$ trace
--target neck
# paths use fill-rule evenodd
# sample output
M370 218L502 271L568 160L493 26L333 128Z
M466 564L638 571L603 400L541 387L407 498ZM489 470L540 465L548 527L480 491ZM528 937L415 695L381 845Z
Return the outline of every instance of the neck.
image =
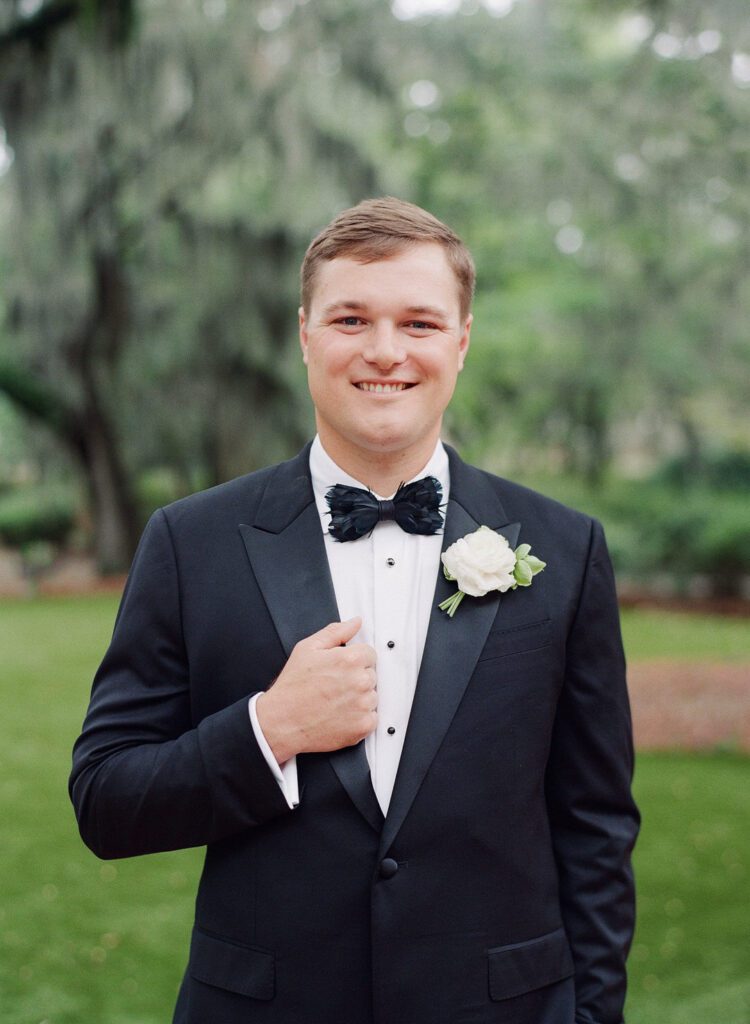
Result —
M384 497L392 495L400 484L413 478L426 466L434 451L438 438L437 436L409 450L393 452L358 449L341 449L332 438L328 438L321 432L320 436L323 447L332 460L349 475L360 481L376 493Z

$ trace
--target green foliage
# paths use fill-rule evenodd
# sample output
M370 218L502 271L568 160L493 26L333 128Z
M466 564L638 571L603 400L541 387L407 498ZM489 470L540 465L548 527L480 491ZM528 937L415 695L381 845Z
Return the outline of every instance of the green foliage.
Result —
M70 492L58 488L36 487L16 488L0 497L0 540L11 546L22 547L38 542L47 542L58 545L63 544L68 538L73 528L76 515L76 500Z
M0 817L8 823L0 851L3 885L0 903L0 1000L4 1018L16 1024L103 1022L110 1024L158 1024L169 1019L186 958L201 852L195 850L115 862L100 863L82 846L65 790L72 745L85 710L91 679L111 632L117 599L100 597L0 603L0 701L4 710L0 726L0 749L4 781L0 789ZM635 860L639 898L638 928L632 956L628 1019L633 1024L681 1024L685 1021L743 1024L747 989L746 906L738 894L747 886L750 813L746 758L642 754L637 763L635 787L644 822ZM662 655L684 656L691 636L711 630L708 621L694 630L689 616L662 617L640 612L624 620L630 649L652 656L656 642ZM735 627L716 620L716 630ZM747 641L739 649L747 657Z
M722 494L720 501L712 490L695 490L686 493L648 484L621 483L608 493L602 493L603 516L620 525L619 544L615 541L614 557L620 570L646 580L653 573L666 573L686 581L696 573L710 577L717 593L738 593L743 576L750 575L750 520L746 495L742 494ZM628 544L622 545L627 532L631 533Z
M307 439L309 425L296 340L299 260L313 232L337 210L367 193L388 191L383 153L397 100L388 68L389 39L370 34L371 17L390 17L387 3L285 5L166 0L140 8L140 33L113 58L109 42L128 39L133 5L114 0L86 0L49 39L44 59L26 45L15 45L0 66L1 165L6 134L16 158L0 186L0 299L13 358L0 357L0 389L28 416L38 416L72 457L86 483L99 567L126 568L137 537L135 482L139 473L164 466L182 480L220 481L287 456ZM348 45L333 43L344 32Z
M720 493L745 491L750 497L750 452L739 449L722 449L717 451L704 452L696 457L683 455L667 460L654 479L676 488L688 489L697 485L702 485Z
M659 461L676 443L687 451L710 444L734 444L747 453L750 352L745 329L750 298L740 241L748 226L745 178L736 175L747 159L744 124L749 96L732 81L726 52L699 52L743 33L739 4L688 5L665 2L657 14L566 1L541 17L521 3L500 23L483 14L442 23L430 37L437 53L441 28L450 25L454 59L445 54L439 76L442 104L426 113L425 138L444 121L453 133L419 149L419 198L462 226L477 256L479 274L473 349L462 379L452 428L476 458L497 460L511 476L532 460L595 482L635 448L644 460ZM430 78L429 62L424 56L420 72ZM466 102L469 81L474 102ZM672 57L658 53L666 44Z
M386 191L384 151L397 89L386 69L390 37L369 33L370 19L387 16L388 4L341 5L336 2L265 9L235 0L214 5L198 0L164 0L139 9L139 34L116 60L87 32L90 16L57 35L45 68L22 50L0 82L0 109L17 156L14 167L0 184L14 200L3 217L9 232L18 227L2 289L13 312L11 338L18 357L7 387L0 371L0 391L18 382L36 404L53 392L90 424L91 389L98 391L97 413L107 413L122 462L130 474L166 464L184 477L195 474L213 483L287 455L307 437L305 406L295 400L304 379L295 371L298 263L311 236L334 212L366 193ZM90 0L85 10L99 19L123 4ZM28 82L29 110L15 108L18 80ZM344 32L348 46L334 42Z
M684 590L695 577L704 577L716 595L739 595L750 572L750 520L747 496L744 492L719 492L703 487L694 487L687 491L662 484L658 480L648 481L609 479L597 488L588 488L579 481L568 478L550 478L534 482L542 490L561 501L597 517L603 522L615 569L620 575L648 586L660 577L670 579Z
M179 478L176 473L166 466L160 469L151 469L140 474L137 481L137 495L141 517L144 522L153 511L160 507L167 505L190 492L199 488ZM198 484L197 480L191 483Z
M336 211L366 195L392 192L423 203L458 229L477 256L478 284L472 347L447 425L466 455L512 476L526 470L570 475L599 486L628 462L646 470L679 451L663 483L702 482L705 488L747 486L750 372L748 263L750 152L746 141L750 93L733 71L733 53L746 51L747 12L738 0L686 4L673 0L636 5L567 0L548 6L516 2L505 18L485 4L463 5L461 17L394 19L387 1L248 4L243 0L164 0L146 4L79 0L39 49L22 41L48 21L11 5L0 26L10 32L0 74L0 113L16 162L0 179L0 308L4 313L0 385L29 416L40 416L78 458L91 483L110 478L109 495L92 501L95 516L121 502L141 474L163 466L180 481L216 482L291 454L310 431L309 405L296 342L297 266L308 240ZM690 519L707 539L700 565L746 547L737 522L724 524L712 539L698 508ZM688 523L659 520L656 565L681 546ZM624 552L640 537L641 523L613 517L612 536ZM90 464L102 437L109 443L110 477ZM128 40L115 59L105 40ZM709 453L722 449L737 452L724 464Z

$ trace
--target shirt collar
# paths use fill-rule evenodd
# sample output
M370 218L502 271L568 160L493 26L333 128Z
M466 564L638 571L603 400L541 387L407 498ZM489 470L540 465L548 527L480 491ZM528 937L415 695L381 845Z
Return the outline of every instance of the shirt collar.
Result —
M329 511L325 496L329 488L334 484L339 483L367 489L367 484L356 479L339 467L326 452L317 433L310 449L309 461L312 482L316 505L323 516L328 516ZM439 439L427 464L406 483L420 479L426 476L435 476L442 484L443 502L447 502L449 493L450 479L448 455L441 441ZM375 495L381 500L394 496Z

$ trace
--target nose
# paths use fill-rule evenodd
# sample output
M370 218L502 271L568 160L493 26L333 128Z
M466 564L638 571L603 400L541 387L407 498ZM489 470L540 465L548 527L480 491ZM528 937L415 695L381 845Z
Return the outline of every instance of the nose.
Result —
M397 330L392 324L384 323L375 323L369 331L363 353L364 360L384 370L401 363L406 359L406 350Z

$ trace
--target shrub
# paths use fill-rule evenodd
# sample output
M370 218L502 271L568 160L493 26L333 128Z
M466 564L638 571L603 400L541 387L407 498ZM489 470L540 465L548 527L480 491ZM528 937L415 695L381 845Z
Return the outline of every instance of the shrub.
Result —
M650 575L667 574L683 584L698 574L707 577L714 593L737 595L741 592L744 578L750 575L750 513L745 495L724 493L718 498L712 490L695 488L686 492L652 483L633 483L626 486L618 484L611 494L604 496L603 519L615 538L613 557L621 570L647 583ZM617 543L619 533L628 536L627 544Z
M740 499L734 498L730 500L723 498L717 510L715 505L700 534L696 549L698 569L712 578L716 592L731 595L741 593L743 578L750 575L750 504L744 497Z
M705 577L713 593L734 596L741 594L750 573L750 502L743 491L716 491L707 487L692 487L686 490L667 485L660 480L643 481L611 480L596 491L568 480L548 481L539 488L600 519L604 523L611 555L617 572L647 587L658 577L667 577L682 590L696 576Z
M750 451L728 449L703 453L697 462L683 455L675 457L664 464L654 477L655 482L662 483L670 487L689 489L696 487L708 487L714 491L731 492L745 491L750 495Z
M16 489L0 497L0 540L11 546L22 547L39 542L44 542L60 545L66 541L74 525L76 508L72 495L66 491L35 486Z

